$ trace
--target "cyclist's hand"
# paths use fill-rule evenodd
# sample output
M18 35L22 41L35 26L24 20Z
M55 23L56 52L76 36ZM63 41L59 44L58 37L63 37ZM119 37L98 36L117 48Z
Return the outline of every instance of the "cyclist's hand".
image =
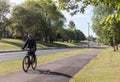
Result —
M22 51L26 50L23 48L22 48L21 47Z

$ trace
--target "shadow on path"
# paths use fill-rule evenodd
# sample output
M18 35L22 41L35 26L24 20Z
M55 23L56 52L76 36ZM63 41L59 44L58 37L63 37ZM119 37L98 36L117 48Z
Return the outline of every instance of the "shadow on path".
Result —
M105 49L109 47L92 47L90 48L101 49Z
M37 70L32 70L28 71L28 74L40 74L49 75L62 76L69 78L74 78L70 75L58 72L56 72L48 70L40 69L35 69Z

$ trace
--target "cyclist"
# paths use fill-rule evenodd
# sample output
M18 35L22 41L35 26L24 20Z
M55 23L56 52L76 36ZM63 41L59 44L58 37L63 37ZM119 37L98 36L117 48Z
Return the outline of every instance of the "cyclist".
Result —
M24 46L22 48L23 51L26 47L30 49L29 55L30 54L32 55L35 56L35 52L37 48L36 45L36 40L34 39L32 34L29 34L27 40L25 42Z

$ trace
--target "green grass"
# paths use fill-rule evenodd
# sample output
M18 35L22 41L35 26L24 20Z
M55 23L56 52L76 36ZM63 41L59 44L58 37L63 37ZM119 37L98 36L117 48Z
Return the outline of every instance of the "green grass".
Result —
M38 56L37 58L38 62L38 66L39 65L47 64L47 63L62 59L68 57L82 53L86 51L90 50L92 49L79 49L81 50L76 50L64 52L53 54L48 55L44 56ZM0 76L8 74L14 72L22 70L22 59L18 59L20 60L14 60L10 61L0 62Z
M1 40L0 41L0 52L3 51L12 51L21 50L22 45L23 47L24 41L17 39L3 39ZM78 46L78 43L76 46L76 44L64 42L65 43L61 42L47 43L43 43L37 42L37 47L38 49L42 48L55 47L69 47Z
M73 43L71 43L63 42L65 43L61 42L54 42L57 44L65 45L69 47L70 45L70 47L79 46Z
M93 60L82 70L77 74L76 74L75 78L71 79L71 81L69 82L120 82L120 51L115 52L114 53L112 48L108 48L110 49L107 49L102 52Z
M81 46L79 44L71 43L63 42L59 42L55 41L54 43L47 43L39 42L41 43L37 42L40 44L41 44L41 46L45 48L50 47L68 47Z
M22 40L14 39L4 39L0 40L0 51L11 51L20 50L22 45L23 45L23 41Z

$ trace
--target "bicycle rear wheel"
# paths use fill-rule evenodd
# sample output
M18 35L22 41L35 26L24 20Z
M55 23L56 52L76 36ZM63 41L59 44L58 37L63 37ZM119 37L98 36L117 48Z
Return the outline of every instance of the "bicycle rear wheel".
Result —
M23 65L23 69L26 73L27 72L30 66L30 58L27 56L25 56L23 60L22 67Z
M37 66L37 60L36 56L33 56L32 59L32 69L35 70Z

